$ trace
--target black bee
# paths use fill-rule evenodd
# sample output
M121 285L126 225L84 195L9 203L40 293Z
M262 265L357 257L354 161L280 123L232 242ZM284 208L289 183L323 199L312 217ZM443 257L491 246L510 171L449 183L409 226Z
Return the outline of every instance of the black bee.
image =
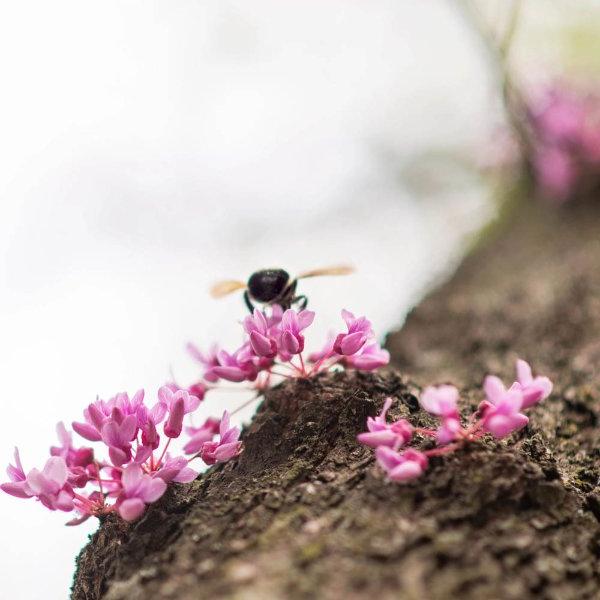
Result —
M262 269L252 274L246 283L240 281L230 280L219 282L210 289L213 297L219 298L238 290L244 290L244 300L251 313L255 310L252 301L265 305L278 304L285 310L296 304L302 309L306 308L308 301L307 297L303 295L296 295L296 290L299 279L328 275L347 275L355 270L349 266L335 266L327 268L317 269L304 272L292 279L285 269L278 268Z

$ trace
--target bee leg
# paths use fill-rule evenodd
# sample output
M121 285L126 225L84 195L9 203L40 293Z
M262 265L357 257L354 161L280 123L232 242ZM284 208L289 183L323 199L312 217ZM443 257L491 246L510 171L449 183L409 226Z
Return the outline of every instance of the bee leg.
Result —
M246 305L250 312L251 313L253 313L255 308L250 299L248 291L246 290L243 295L244 301Z
M292 304L299 302L299 309L302 310L306 309L308 302L308 298L304 295L293 297Z

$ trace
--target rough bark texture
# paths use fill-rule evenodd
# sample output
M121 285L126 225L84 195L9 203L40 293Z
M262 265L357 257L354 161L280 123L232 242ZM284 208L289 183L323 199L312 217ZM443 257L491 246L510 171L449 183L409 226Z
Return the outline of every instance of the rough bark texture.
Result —
M600 426L600 213L587 207L554 214L525 204L511 223L468 258L453 278L414 309L402 330L387 339L396 370L381 375L337 374L285 383L268 394L244 435L245 452L239 459L213 469L192 484L173 489L133 526L108 517L79 556L72 598L114 600L224 598L389 598L413 600L546 598L556 600L600 598ZM415 424L428 425L433 422L419 411L415 396L419 385L448 381L461 386L466 406L479 403L481 378L489 371L511 378L516 355L529 359L537 369L555 380L555 390L550 399L532 411L528 428L504 443L486 439L448 457L433 459L429 470L418 482L402 486L388 483L376 467L370 450L360 447L355 440L368 415L376 414L387 394L397 399L391 414L410 418Z

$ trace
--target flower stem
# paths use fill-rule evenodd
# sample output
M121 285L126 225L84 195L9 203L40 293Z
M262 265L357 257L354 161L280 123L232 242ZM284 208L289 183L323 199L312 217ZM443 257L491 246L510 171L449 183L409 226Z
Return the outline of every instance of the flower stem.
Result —
M168 448L173 438L169 438L160 456L160 457L154 466L153 470L157 470L159 468Z

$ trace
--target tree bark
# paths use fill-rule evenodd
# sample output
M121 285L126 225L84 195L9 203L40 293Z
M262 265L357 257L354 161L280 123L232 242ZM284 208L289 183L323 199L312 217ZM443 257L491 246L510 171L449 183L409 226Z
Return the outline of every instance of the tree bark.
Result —
M600 212L590 205L556 212L523 203L508 221L468 257L455 275L411 312L402 330L387 337L395 368L378 375L339 373L285 383L269 392L243 436L246 450L238 459L210 470L189 486L175 486L137 522L132 525L107 517L78 558L72 598L109 600L226 598L263 599L294 598L355 599L369 597L404 599L600 599L600 424ZM390 415L407 417L415 424L428 427L434 422L419 410L416 396L419 386L450 381L461 388L465 409L474 408L481 399L481 380L490 371L512 381L514 360L519 355L556 382L552 397L531 411L528 428L500 443L486 438L450 456L434 458L422 478L406 486L387 482L374 462L372 451L357 444L355 435L364 429L366 417L378 413L386 395L396 399Z

